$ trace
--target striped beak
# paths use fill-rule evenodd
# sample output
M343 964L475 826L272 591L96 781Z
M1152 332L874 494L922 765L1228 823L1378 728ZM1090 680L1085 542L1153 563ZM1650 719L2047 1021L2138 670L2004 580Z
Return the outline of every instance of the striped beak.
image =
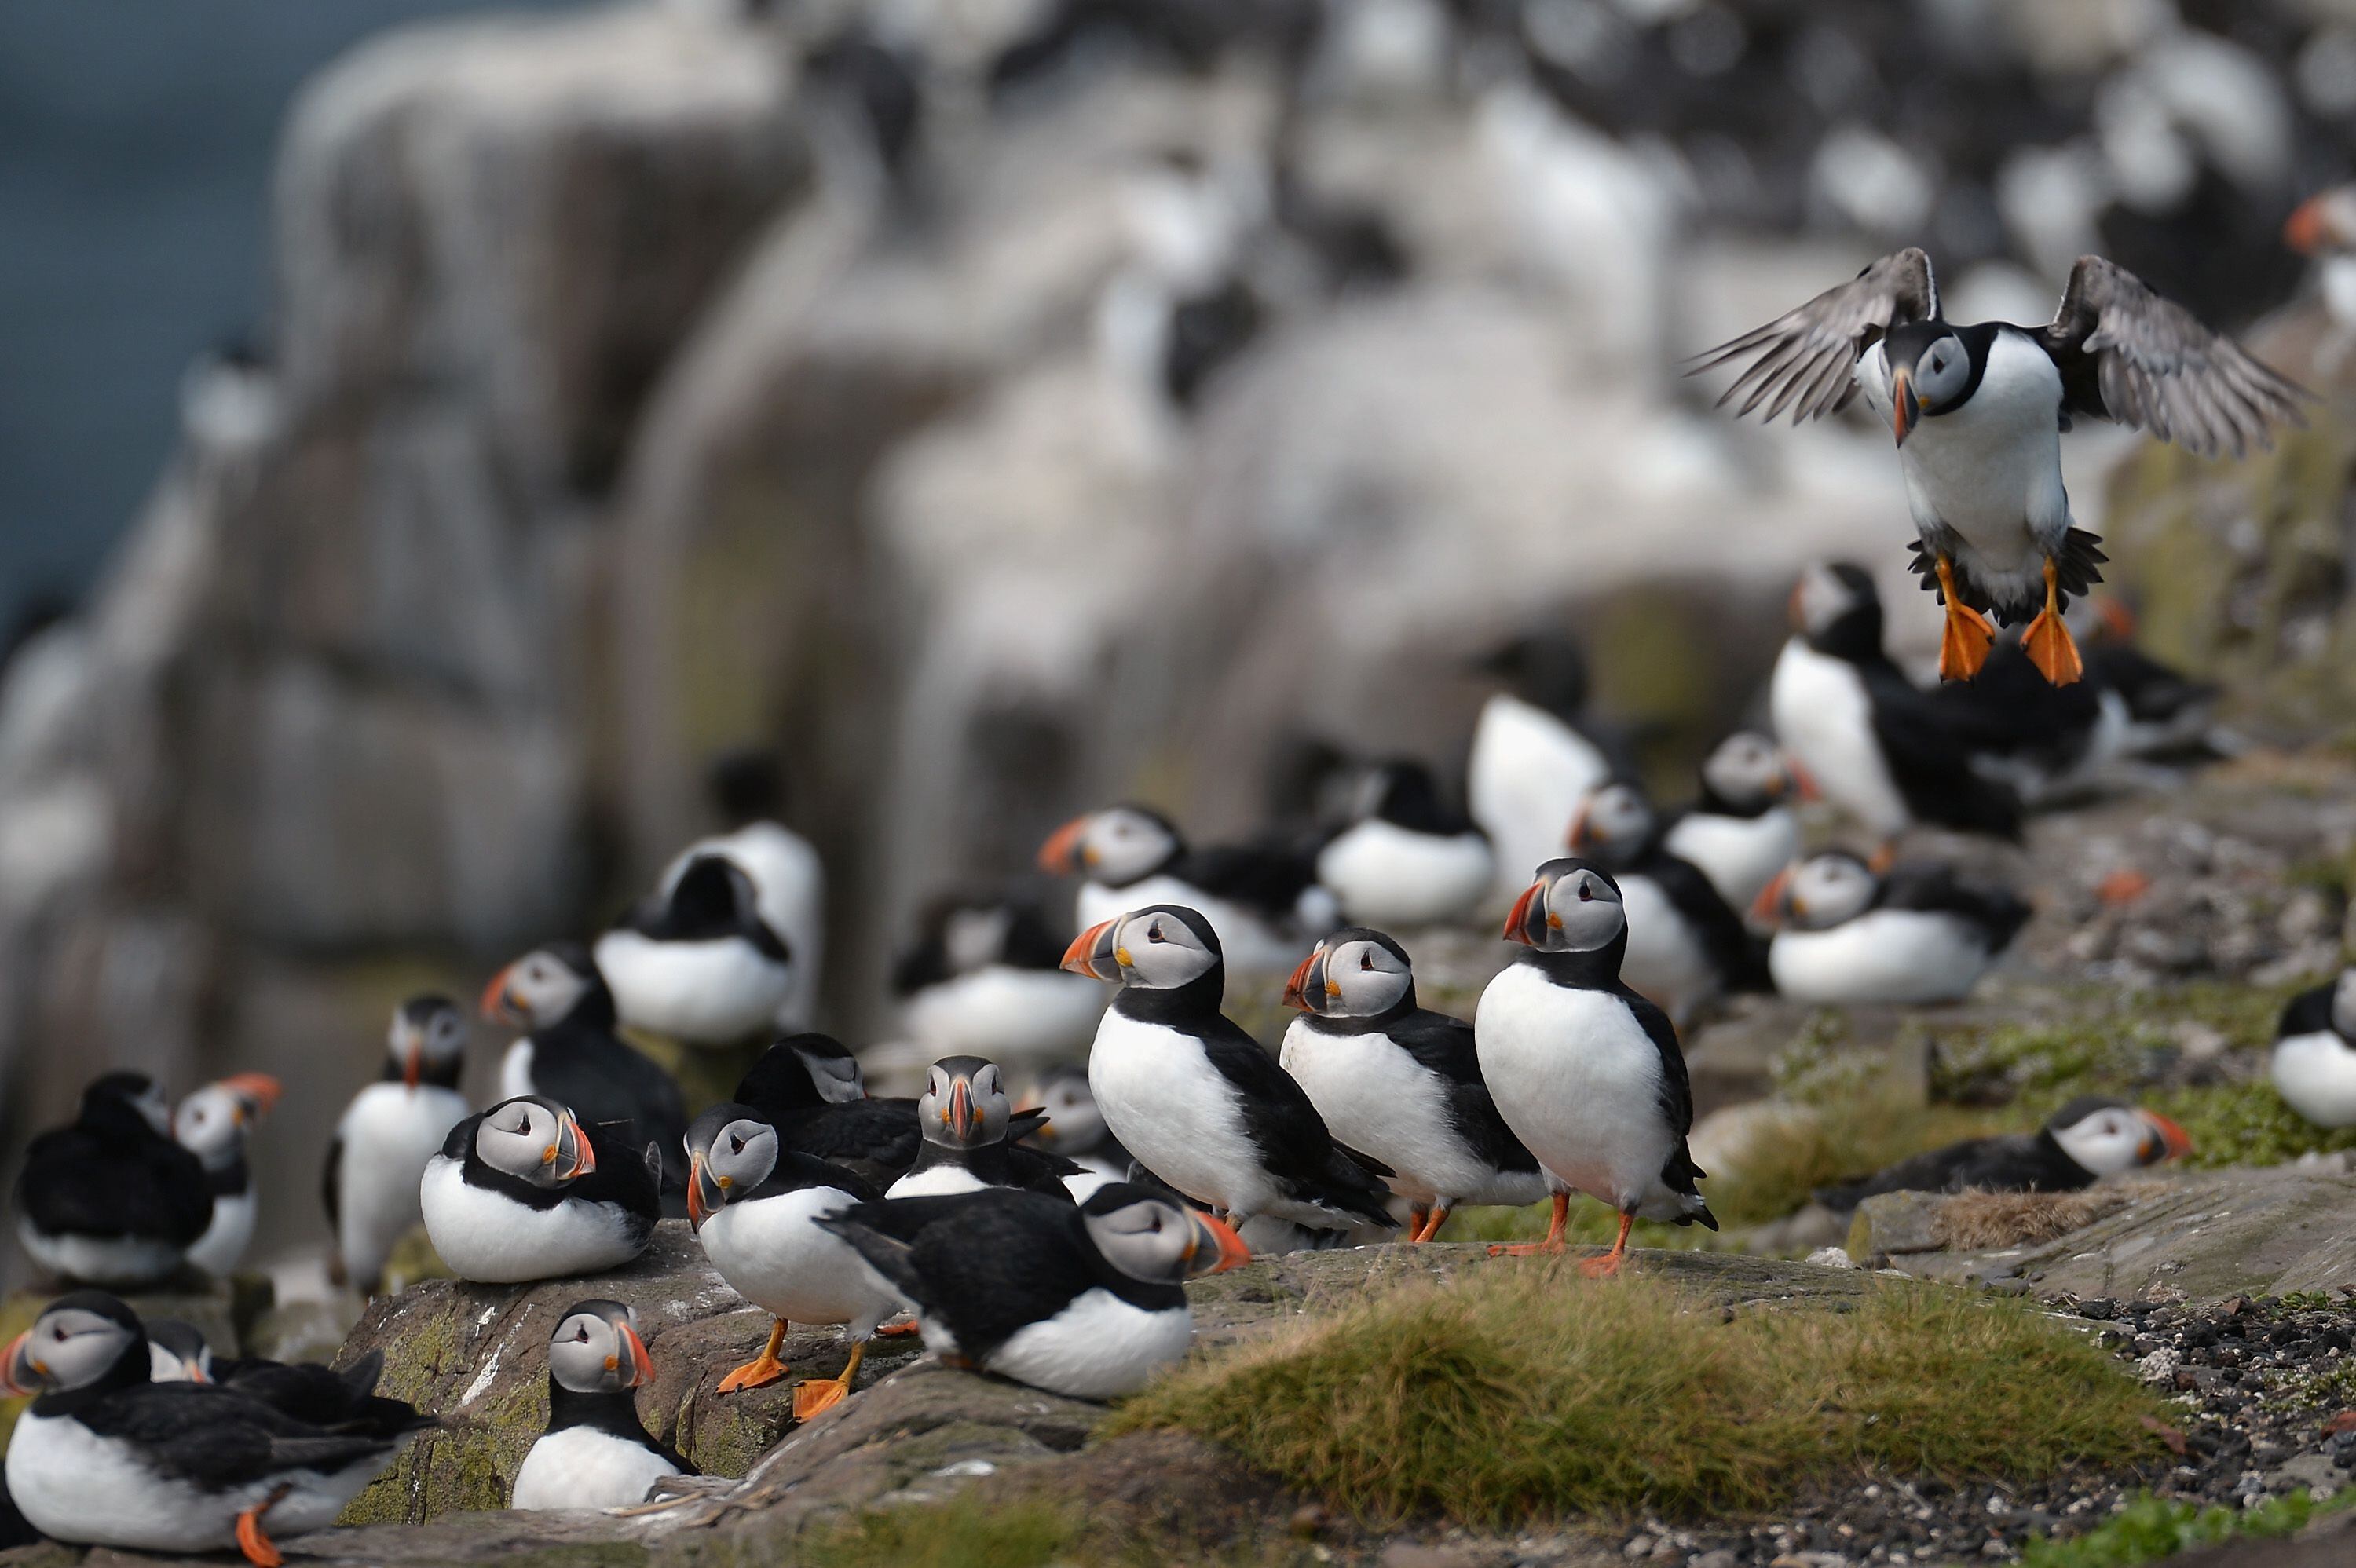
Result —
M1541 878L1525 890L1513 905L1502 934L1505 940L1536 947L1544 946L1547 926L1550 919L1547 909L1547 897L1551 883Z
M1778 925L1790 911L1789 890L1790 871L1788 867L1778 871L1762 890L1748 914L1753 923L1764 926Z
M569 1182L596 1170L596 1160L594 1148L580 1123L568 1110L560 1115L556 1141L546 1157L555 1164L557 1179L561 1182Z
M1896 444L1901 448L1921 415L1921 406L1911 387L1911 372L1901 367L1891 373L1890 383L1892 407L1891 421Z
M1195 1232L1185 1255L1189 1277L1225 1272L1251 1261L1252 1253L1233 1229L1213 1216L1195 1211L1188 1211Z
M712 1175L702 1153L691 1153L690 1175L687 1185L686 1202L691 1228L698 1230L709 1216L726 1203L728 1180Z
M1325 953L1324 944L1319 944L1290 974L1281 998L1283 1005L1312 1013L1322 1012L1327 993L1323 972Z
M33 1364L27 1354L31 1330L19 1333L0 1353L0 1393L11 1396L27 1396L38 1393L47 1384L41 1369Z
M2155 1111L2138 1110L2136 1115L2147 1125L2147 1136L2138 1149L2138 1161L2147 1165L2181 1157L2192 1151L2192 1140L2182 1125Z
M637 1387L653 1381L655 1372L650 1355L643 1340L632 1325L625 1321L616 1325L623 1348L630 1363L630 1374L624 1387Z
M530 1021L528 1014L512 992L509 982L515 967L511 965L498 972L487 986L480 1001L480 1015L487 1020L506 1023L517 1027L529 1027Z
M1041 869L1055 874L1070 874L1083 869L1088 859L1083 840L1091 816L1084 815L1061 825L1043 844L1038 853L1037 863Z
M255 1120L270 1112L281 1097L282 1088L280 1081L269 1074L258 1072L241 1072L220 1081L220 1087L229 1091L238 1103L240 1121Z
M1081 933L1067 948L1060 965L1064 970L1117 983L1122 977L1118 959L1117 929L1119 923L1117 919L1100 923Z
M975 1102L969 1077L962 1072L952 1077L948 1104L943 1113L943 1120L954 1136L962 1142L970 1142L981 1130L982 1116Z

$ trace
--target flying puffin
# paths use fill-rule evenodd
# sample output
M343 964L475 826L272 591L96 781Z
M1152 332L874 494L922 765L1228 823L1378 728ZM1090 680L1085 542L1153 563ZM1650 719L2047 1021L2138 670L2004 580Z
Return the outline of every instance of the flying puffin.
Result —
M1065 1185L1076 1199L1083 1201L1108 1183L1126 1179L1134 1159L1111 1134L1095 1101L1085 1066L1061 1065L1050 1070L1029 1095L1046 1119L1029 1133L1025 1140L1070 1159L1082 1168L1082 1175L1065 1178Z
M2058 1110L2038 1133L1969 1139L1903 1160L1859 1182L1817 1189L1816 1200L1838 1213L1852 1211L1868 1197L1898 1190L1954 1193L1970 1190L2059 1192L2081 1189L2100 1179L2189 1153L2192 1143L2182 1127L2164 1115L2109 1097L2081 1096Z
M1590 1277L1618 1273L1633 1220L1641 1216L1719 1228L1696 1183L1706 1175L1690 1157L1687 1139L1694 1118L1688 1076L1675 1029L1665 1012L1621 981L1619 969L1630 937L1619 888L1603 869L1581 859L1558 859L1542 866L1508 916L1504 937L1528 949L1488 983L1473 1025L1479 1067L1505 1121L1549 1176L1554 1207L1547 1236L1540 1243L1492 1249L1492 1253L1560 1253L1570 1190L1581 1191L1613 1207L1621 1216L1617 1238L1608 1254L1580 1263Z
M1354 922L1423 927L1468 918L1491 888L1495 868L1487 837L1472 820L1445 804L1428 767L1410 759L1375 763L1362 778L1352 823L1326 842L1316 859L1318 881L1334 894L1343 917Z
M2335 980L2301 993L2287 1005L2280 1021L2268 1068L2273 1082L2286 1102L2305 1119L2318 1125L2335 1128L2356 1125L2356 965L2343 969Z
M239 1073L195 1090L182 1100L174 1114L174 1137L203 1162L212 1200L211 1218L205 1232L187 1252L187 1260L217 1278L226 1279L242 1259L253 1231L257 1210L245 1148L248 1127L274 1106L282 1090L278 1081L266 1073Z
M2028 618L2023 650L2053 685L2079 680L2083 664L2062 614L2070 595L2085 593L2104 559L2094 536L2073 527L2060 464L2059 437L2076 413L2118 421L2207 456L2271 445L2271 423L2304 423L2298 403L2310 395L2109 261L2084 255L2076 261L2052 322L2039 328L1944 321L1928 254L1912 247L1890 254L1772 322L1700 355L1695 373L1739 360L1750 361L1719 401L1744 393L1743 415L1765 403L1768 421L1790 407L1794 421L1839 411L1860 390L1894 432L1918 536L1913 566L1946 606L1939 669L1945 679L1976 675L1994 640L1985 610L2010 624Z
M1033 1193L1000 1189L855 1207L819 1221L854 1246L875 1275L914 1307L927 1349L947 1364L976 1369L1075 1399L1106 1400L1134 1392L1159 1369L1185 1356L1193 1325L1183 1280L1237 1266L1251 1256L1230 1227L1151 1189L1124 1183L1108 1185L1081 1205Z
M1536 1159L1507 1127L1481 1076L1472 1025L1418 1007L1409 955L1380 931L1350 927L1323 940L1291 976L1283 1000L1303 1011L1284 1036L1280 1060L1323 1115L1334 1136L1391 1166L1389 1187L1410 1204L1410 1241L1430 1241L1458 1204L1527 1205L1547 1196L1548 1184Z
M139 1072L110 1072L87 1085L75 1123L40 1134L30 1144L13 1194L20 1242L36 1263L60 1279L126 1288L152 1286L174 1275L211 1221L212 1200L203 1162L169 1136L172 1111L157 1086Z
M1598 786L1582 800L1571 819L1565 841L1573 855L1587 858L1614 876L1627 933L1620 976L1633 988L1651 997L1682 1023L1725 993L1772 991L1763 946L1699 869L1666 848L1659 819L1638 784L1616 779Z
M1076 1059L1084 1053L1104 1008L1101 987L1059 968L1064 941L1052 933L1036 906L1024 898L952 896L937 901L925 912L920 940L902 955L893 973L893 990L899 1000L903 1029L920 1045L943 1054L970 1053L1018 1065Z
M1667 852L1699 869L1730 908L1747 911L1771 879L1792 861L1798 849L1797 822L1788 801L1794 794L1813 791L1767 736L1740 731L1721 741L1702 763L1700 794L1693 804L1671 816L1663 843Z
M1063 825L1041 847L1039 865L1052 873L1086 875L1076 900L1077 924L1088 928L1133 909L1159 902L1195 909L1211 923L1239 972L1288 971L1302 938L1318 935L1340 923L1332 891L1317 883L1314 859L1277 847L1239 845L1192 850L1169 819L1144 806L1124 804L1085 815Z
M1598 731L1586 714L1590 679L1583 651L1574 640L1556 633L1532 633L1511 641L1476 664L1477 670L1504 679L1509 689L1489 696L1479 715L1467 763L1466 795L1470 815L1490 837L1494 861L1494 903L1502 906L1520 893L1532 869L1558 853L1564 826L1587 791L1622 770L1617 740Z
M470 1106L457 1088L468 1027L457 1005L446 997L422 994L402 1003L394 1012L388 1036L388 1058L380 1080L359 1092L338 1120L326 1158L322 1195L334 1238L330 1259L330 1276L369 1296L376 1295L386 1262L402 1235L422 1220L419 1180L452 1127L469 1115Z
M818 853L807 839L782 825L787 798L786 779L774 753L749 747L724 753L712 764L707 781L713 805L730 830L692 843L675 857L657 882L658 897L666 896L691 863L700 857L722 856L752 881L759 920L780 940L791 957L789 984L771 1022L777 1032L808 1030L816 1018L819 984L824 954L824 869Z
M788 1036L772 1044L735 1087L734 1101L751 1106L777 1129L787 1147L841 1166L883 1190L909 1171L924 1149L924 1136L915 1098L869 1098L856 1060L840 1041L819 1033ZM1027 1110L1010 1116L1008 1136L1019 1139L1037 1128L1043 1114Z
M692 1046L724 1047L775 1031L775 1018L793 987L795 958L785 942L762 918L752 880L723 853L707 852L691 856L657 894L641 901L595 943L593 955L613 995L620 1021Z
M505 1284L600 1272L626 1263L644 1251L659 1213L656 1152L581 1124L570 1111L542 1097L509 1098L454 1125L421 1180L421 1204L427 1232L437 1254L459 1278L479 1283Z
M537 1094L565 1107L584 1122L609 1132L618 1145L635 1149L652 1143L663 1151L665 1189L676 1190L684 1180L684 1162L678 1151L688 1120L683 1097L672 1075L616 1034L616 1009L613 996L592 954L576 944L557 942L530 952L493 976L481 999L482 1015L530 1031L511 1044L502 1060L500 1093L509 1098Z
M877 1189L851 1171L793 1148L778 1129L750 1105L725 1103L701 1115L687 1136L691 1158L690 1218L709 1261L734 1290L775 1318L766 1346L756 1358L730 1372L718 1386L722 1393L773 1383L788 1370L778 1358L789 1322L842 1325L851 1344L848 1364L836 1379L804 1381L795 1390L795 1414L806 1420L847 1396L870 1339L901 1305L896 1294L876 1282L838 1234L818 1225L824 1217L879 1200Z
M1779 992L1796 1000L1821 1003L1925 1003L1962 999L2011 942L2032 912L2008 891L1961 883L1943 862L1904 862L1879 875L1853 855L1833 850L1809 857L1770 883L1752 912L1762 923L1778 926L1769 949L1769 965Z
M1263 1215L1321 1230L1364 1221L1390 1228L1385 1166L1336 1142L1308 1095L1255 1040L1219 1011L1225 981L1220 941L1208 920L1193 909L1156 903L1083 931L1066 952L1066 966L1120 985L1097 1034L1087 1066L1090 1086L1108 1128L1153 1176L1185 1196L1215 1208L1236 1226Z
M985 1187L1010 1187L1069 1198L1064 1180L1085 1173L1074 1160L1007 1137L1012 1108L998 1065L971 1055L943 1058L929 1070L926 1089L917 1103L917 1118L925 1142L913 1167L888 1189L886 1198L896 1199L976 1190Z
M150 1381L151 1353L139 1320L122 1301L98 1291L81 1291L59 1298L0 1354L0 1392L38 1394L14 1428L5 1458L7 1488L29 1522L57 1541L177 1554L239 1548L259 1568L276 1568L282 1560L271 1540L321 1531L389 1464L411 1434L436 1424L401 1401L371 1399L368 1412L329 1426L306 1422L231 1386Z
M1815 565L1803 573L1791 597L1794 634L1780 653L1770 681L1770 703L1777 741L1814 782L1818 791L1887 843L1918 822L2017 839L2020 830L2021 805L2011 790L1974 770L1966 729L1954 710L1914 686L1883 650L1883 610L1871 579L1854 563Z
M654 1378L653 1362L627 1305L596 1298L573 1304L562 1315L548 1340L549 1421L516 1474L509 1507L520 1509L605 1509L642 1504L658 1480L696 1473L693 1466L669 1445L648 1435L638 1414L633 1392Z

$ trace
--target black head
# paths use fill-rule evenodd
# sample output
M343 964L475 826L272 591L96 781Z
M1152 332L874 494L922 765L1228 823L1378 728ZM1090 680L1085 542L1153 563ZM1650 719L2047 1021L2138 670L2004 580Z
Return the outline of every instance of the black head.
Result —
M758 821L782 821L788 801L783 763L771 750L747 747L723 752L708 765L707 786L712 801L725 827L732 829Z
M1882 657L1883 614L1878 591L1870 575L1854 562L1836 561L1815 565L1803 572L1792 594L1790 607L1793 627L1816 652L1850 660Z
M151 1355L142 1321L122 1299L102 1291L80 1290L58 1297L44 1309L31 1328L0 1350L0 1392L17 1395L124 1387L150 1381Z
M1445 802L1430 768L1418 759L1395 757L1368 765L1360 781L1353 816L1358 819L1378 819L1412 831L1430 833L1461 832L1467 824Z
M422 1083L455 1087L462 1068L468 1025L456 1002L440 994L428 994L411 997L395 1010L388 1039L387 1079L398 1077L412 1089Z
M170 1136L174 1108L158 1085L145 1073L127 1072L110 1072L91 1081L84 1090L80 1105L80 1120L91 1125L127 1125L133 1117L161 1136Z

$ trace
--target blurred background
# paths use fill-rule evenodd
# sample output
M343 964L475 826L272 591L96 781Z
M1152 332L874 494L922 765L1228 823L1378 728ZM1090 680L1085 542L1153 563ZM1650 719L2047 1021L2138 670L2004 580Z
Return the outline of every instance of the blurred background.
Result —
M1850 554L1880 574L1901 641L1928 646L1937 623L1901 571L1909 528L1888 435L1858 417L1797 431L1735 424L1676 364L1908 243L1933 250L1952 315L2042 321L2075 255L2104 252L2321 388L2340 386L2340 340L2281 225L2300 198L2349 177L2356 138L2356 0L717 0L480 7L447 0L215 0L202 7L19 0L0 31L0 1171L102 1066L142 1068L178 1091L234 1068L277 1072L289 1094L258 1148L265 1259L317 1244L317 1157L343 1101L376 1071L390 1008L426 986L470 998L498 964L545 937L594 933L714 814L712 764L750 750L779 764L786 820L819 845L831 881L820 1023L857 1043L890 1029L883 977L930 892L1015 873L1072 810L1134 795L1213 838L1263 821L1271 775L1302 737L1457 765L1484 688L1471 661L1528 625L1572 630L1667 795L1758 693L1800 564ZM2104 530L2156 652L2231 683L2244 724L2312 738L2356 714L2347 437L2338 401L2274 459L2202 465L2114 430L2083 430L2065 448L2079 520Z

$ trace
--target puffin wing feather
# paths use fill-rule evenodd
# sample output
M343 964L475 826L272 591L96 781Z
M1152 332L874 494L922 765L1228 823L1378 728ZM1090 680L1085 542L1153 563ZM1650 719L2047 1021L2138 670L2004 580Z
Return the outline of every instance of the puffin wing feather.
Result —
M1696 356L1689 376L1746 359L1750 361L1718 400L1719 407L1745 393L1738 415L1747 415L1772 398L1765 417L1770 422L1788 407L1794 423L1840 411L1856 395L1852 371L1858 358L1895 325L1934 318L1938 309L1936 285L1927 252L1909 247L1873 261L1849 282L1835 286L1768 324Z

